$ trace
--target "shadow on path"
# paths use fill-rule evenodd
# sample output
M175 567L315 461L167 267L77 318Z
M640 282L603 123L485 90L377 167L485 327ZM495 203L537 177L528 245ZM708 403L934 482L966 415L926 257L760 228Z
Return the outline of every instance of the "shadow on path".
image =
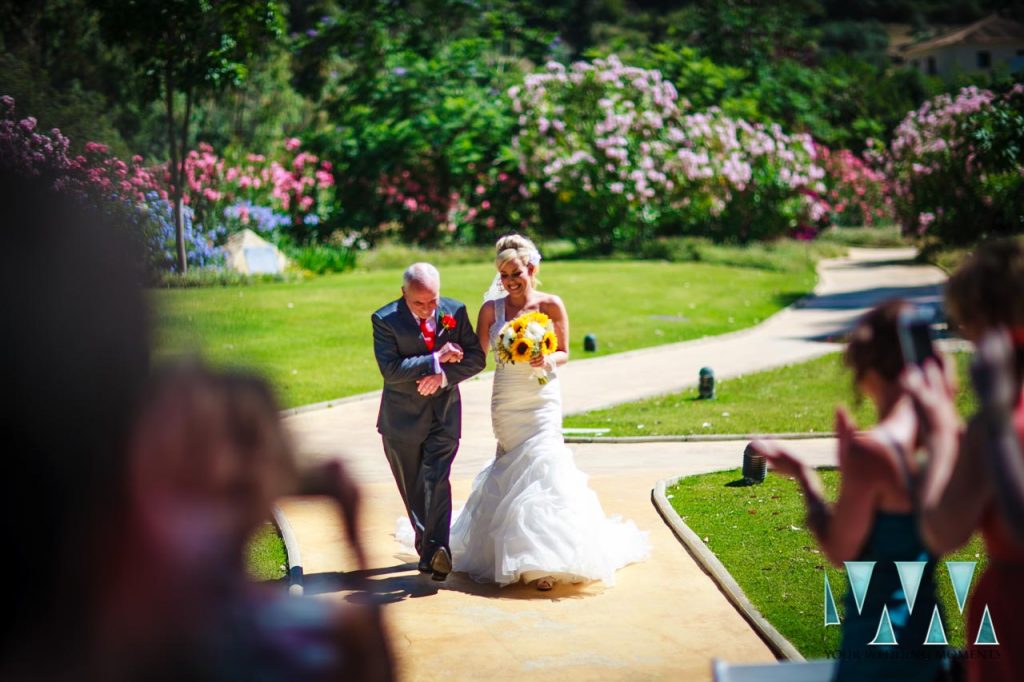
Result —
M344 572L329 572L305 575L304 586L305 595L316 595L346 593L345 600L350 602L388 604L434 595L441 590L448 590L489 599L536 600L555 600L595 596L604 590L601 583L557 584L552 590L543 592L521 582L504 587L491 583L478 583L462 573L451 573L445 581L433 581L430 575L418 571L415 561L362 571Z
M846 310L869 307L888 299L895 298L903 298L911 301L918 305L932 305L941 304L942 296L942 287L938 285L919 285L904 287L879 287L822 295L811 298L802 303L797 304L797 308L811 310Z

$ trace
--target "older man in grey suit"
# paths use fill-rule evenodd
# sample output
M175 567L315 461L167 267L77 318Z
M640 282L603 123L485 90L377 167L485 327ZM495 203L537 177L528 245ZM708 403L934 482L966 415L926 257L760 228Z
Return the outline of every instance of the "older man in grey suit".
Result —
M461 434L461 403L458 383L480 372L485 366L486 358L462 302L440 296L440 274L429 263L415 263L403 275L402 297L380 308L372 316L375 355L384 381L378 424L386 454L414 531L420 571L432 573L433 580L445 580L452 566L449 543L451 508L450 468L457 451Z

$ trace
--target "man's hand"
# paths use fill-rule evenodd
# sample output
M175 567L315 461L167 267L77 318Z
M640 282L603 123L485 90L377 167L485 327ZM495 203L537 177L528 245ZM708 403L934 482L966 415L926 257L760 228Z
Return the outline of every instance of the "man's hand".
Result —
M433 395L441 387L444 376L441 372L440 374L429 375L418 380L417 382L419 395L428 396Z
M362 500L359 488L341 459L336 458L305 471L300 480L299 494L308 495L324 495L333 498L337 504L350 545L356 557L358 569L362 571L368 568L367 556L359 535L359 519Z
M441 363L456 363L462 361L464 353L462 349L459 345L452 342L447 342L438 352L438 358Z

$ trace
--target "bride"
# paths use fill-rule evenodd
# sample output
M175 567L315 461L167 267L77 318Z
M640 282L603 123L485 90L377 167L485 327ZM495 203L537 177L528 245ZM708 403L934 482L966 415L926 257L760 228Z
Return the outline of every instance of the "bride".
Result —
M498 274L478 317L477 331L483 348L492 348L503 325L523 313L540 311L552 320L558 342L556 352L525 364L496 364L491 405L493 426L498 443L495 460L477 476L466 505L452 525L450 540L455 571L465 572L478 581L508 585L518 581L533 582L538 590L550 590L556 582L614 581L614 571L627 564L645 559L650 551L647 536L631 522L606 517L595 493L587 486L587 477L574 464L573 455L563 441L561 391L556 369L568 361L569 317L560 297L536 290L540 256L532 241L520 235L508 235L496 242ZM543 385L538 381L535 367L545 372L548 380Z

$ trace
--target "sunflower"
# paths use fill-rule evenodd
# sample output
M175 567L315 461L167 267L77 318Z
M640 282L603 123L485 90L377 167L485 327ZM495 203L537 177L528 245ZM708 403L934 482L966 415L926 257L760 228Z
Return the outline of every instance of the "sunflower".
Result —
M520 316L522 317L517 318L510 323L513 330L517 335L521 334L525 328L528 322L525 318L525 316Z
M557 337L554 332L548 331L541 340L541 345L542 353L545 355L552 353L557 349L558 343Z
M545 314L538 311L529 313L525 316L527 323L532 322L536 322L542 326L546 326L550 322L550 318Z
M529 338L521 338L514 341L511 348L511 354L513 362L529 362L533 354L534 344Z

